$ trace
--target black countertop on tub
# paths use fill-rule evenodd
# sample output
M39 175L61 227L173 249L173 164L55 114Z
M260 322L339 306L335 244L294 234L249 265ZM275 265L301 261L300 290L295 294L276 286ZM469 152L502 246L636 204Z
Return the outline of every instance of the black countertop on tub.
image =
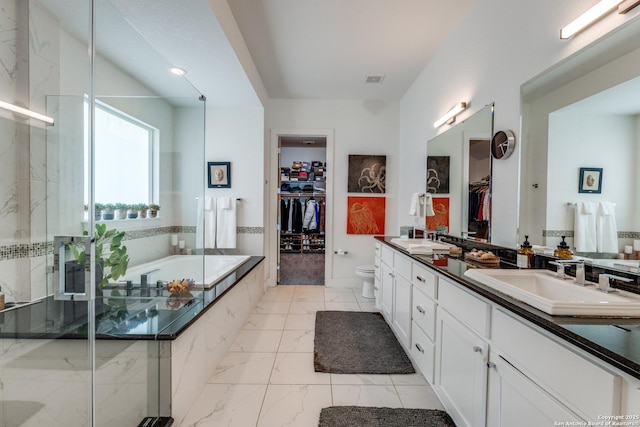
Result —
M463 275L468 268L479 268L474 264L465 262L463 258L449 255L445 256L435 256L412 255L403 249L391 243L392 237L376 237L376 240L435 270L446 277L514 314L538 326L569 343L584 350L607 363L640 380L640 318L617 318L552 316L469 278ZM513 264L504 264L499 268L514 268Z
M150 288L144 291L138 288L133 290L130 296L114 295L112 289L109 296L97 298L95 304L95 327L97 339L156 340L173 340L192 323L211 307L265 258L261 256L252 256L236 270L223 278L211 288L206 290L194 290L185 295L172 295L165 289ZM8 310L0 311L0 338L33 339L86 339L89 326L88 321L88 302L58 301L51 296L32 303L19 306Z

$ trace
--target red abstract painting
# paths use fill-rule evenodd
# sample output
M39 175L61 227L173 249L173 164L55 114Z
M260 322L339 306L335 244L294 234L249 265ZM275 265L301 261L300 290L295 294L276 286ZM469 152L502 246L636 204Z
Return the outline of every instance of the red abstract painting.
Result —
M348 202L347 225L347 234L362 234L381 235L385 233L385 203L386 199L383 197L364 197L348 196Z
M449 222L449 198L441 198L433 197L432 200L435 216L427 216L426 219L427 229L430 231L435 231L437 227L446 227L448 232Z

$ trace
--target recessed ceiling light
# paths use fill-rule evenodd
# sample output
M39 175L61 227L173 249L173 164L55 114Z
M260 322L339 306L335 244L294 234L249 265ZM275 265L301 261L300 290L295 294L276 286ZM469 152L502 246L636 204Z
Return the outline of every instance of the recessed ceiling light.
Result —
M174 74L177 75L182 76L187 74L186 70L183 69L179 67L173 67L169 70Z
M366 77L366 83L382 83L384 76L378 75L370 75Z

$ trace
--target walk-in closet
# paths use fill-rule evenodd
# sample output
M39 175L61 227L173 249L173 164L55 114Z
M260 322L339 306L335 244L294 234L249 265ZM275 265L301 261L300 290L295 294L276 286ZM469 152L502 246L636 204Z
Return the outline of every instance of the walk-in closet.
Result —
M278 202L279 234L278 283L282 285L325 285L326 189L326 137L294 136L280 136L279 141L279 160L280 170Z
M469 191L468 214L468 227L469 235L478 239L488 239L491 210L490 187L491 168L490 145L490 141L483 139L469 140Z

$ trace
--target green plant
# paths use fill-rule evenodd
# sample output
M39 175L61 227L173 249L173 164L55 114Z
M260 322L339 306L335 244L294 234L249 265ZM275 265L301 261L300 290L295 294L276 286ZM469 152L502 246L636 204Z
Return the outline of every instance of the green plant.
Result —
M103 271L103 276L98 286L100 290L112 280L116 280L125 274L127 269L130 258L127 252L127 247L122 245L122 240L126 234L123 230L119 232L115 229L107 230L106 224L95 224L95 263L102 265ZM86 260L86 253L77 246L69 243L68 247L79 264L84 264ZM108 246L108 250L105 250L105 246ZM86 230L83 234L87 235Z
M114 204L115 208L115 209L120 210L125 210L129 208L129 205L128 205L124 203L118 202Z
M160 206L156 204L149 204L149 209L154 210L160 210Z
M147 205L143 203L139 203L131 205L131 208L139 211L148 209L149 208L148 205Z
M116 205L112 203L105 203L104 206L103 210L112 212L116 209Z
M101 211L105 209L105 204L100 203L96 203L95 202L94 207L96 211Z

